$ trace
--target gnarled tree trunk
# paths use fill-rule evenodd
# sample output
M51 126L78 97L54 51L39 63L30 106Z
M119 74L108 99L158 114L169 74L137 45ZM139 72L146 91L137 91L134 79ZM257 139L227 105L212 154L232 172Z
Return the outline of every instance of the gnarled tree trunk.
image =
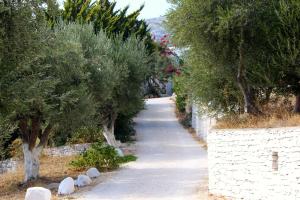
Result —
M42 150L42 148L41 146L33 148L34 149L30 150L29 145L30 144L24 143L23 146L24 162L24 166L25 176L24 181L27 182L38 178L40 165L39 158L41 154Z
M119 145L116 139L114 134L115 122L117 118L117 115L113 113L112 113L107 121L103 126L103 134L108 144L114 147L118 147Z
M30 121L32 123L29 123L29 120L25 118L21 119L19 125L20 130L22 134L23 149L24 159L24 169L25 175L24 182L27 182L31 180L37 179L39 175L39 171L40 165L39 159L43 149L47 143L49 135L53 127L49 124L43 131L41 127L41 122L40 118L36 117L32 117ZM38 137L40 141L39 144L35 144L37 143L37 139Z
M294 112L300 114L300 94L297 94L296 96L296 100L294 108Z
M108 144L114 147L118 147L118 143L116 139L115 138L114 131L114 127L109 127L106 125L104 125L103 128L104 129L103 132L105 138Z
M249 85L246 78L246 70L244 60L244 31L242 27L241 30L241 34L239 50L239 62L237 79L238 85L240 88L244 98L244 112L251 114L257 115L261 113L261 112L256 106L254 91L252 87L250 86Z

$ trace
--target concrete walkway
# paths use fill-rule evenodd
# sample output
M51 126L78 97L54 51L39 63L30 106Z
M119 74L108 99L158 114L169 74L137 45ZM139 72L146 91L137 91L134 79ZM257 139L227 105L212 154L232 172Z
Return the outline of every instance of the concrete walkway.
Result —
M201 200L199 189L202 181L207 174L207 158L206 151L202 150L200 146L178 122L174 113L174 103L167 98L160 98L147 100L146 105L146 110L142 111L136 119L137 143L137 152L138 160L127 165L119 171L111 178L98 185L91 190L82 194L80 199L85 200L180 200Z

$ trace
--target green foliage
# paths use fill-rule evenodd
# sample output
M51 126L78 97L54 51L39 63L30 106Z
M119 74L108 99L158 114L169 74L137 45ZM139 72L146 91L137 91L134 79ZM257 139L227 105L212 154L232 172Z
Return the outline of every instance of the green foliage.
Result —
M9 157L10 155L9 148L8 150L9 143L12 137L11 133L15 130L16 126L10 123L6 120L0 117L0 160L3 160Z
M98 144L93 144L87 151L83 153L76 159L69 164L76 169L85 169L91 167L95 167L99 169L100 170L109 170L118 168L119 165L118 160L118 155L114 147L110 146L107 146L102 143L96 143Z
M179 112L184 113L186 108L186 99L187 101L186 97L178 95L176 97L176 106Z
M176 102L175 100L176 106L179 112L184 113L185 113L186 109L187 102L186 102L188 98L187 93L184 87L185 86L183 82L183 76L175 76L173 79L174 91L176 95Z
M55 132L58 143L65 143L76 132L73 142L86 134L85 141L99 140L99 133L84 129L83 127L95 127L98 131L101 126L109 124L113 126L118 115L134 116L143 106L143 96L142 85L149 70L149 52L147 40L149 40L150 35L144 22L137 20L140 10L126 16L126 9L121 11L114 11L114 4L103 0L90 5L90 1L67 1L66 8L64 19L67 24L58 23L59 14L57 4L53 1L41 2L33 0L27 1L20 1L9 0L0 2L0 123L0 145L6 144L13 132L17 132L30 151L37 147L43 147L47 145L49 136ZM114 161L106 165L114 166ZM8 153L4 151L2 157ZM88 23L83 23L86 18ZM90 7L94 11L88 11Z
M130 37L125 41L119 36L112 39L107 36L104 32L100 32L96 35L93 31L93 26L85 24L80 25L70 24L72 34L79 35L85 58L87 59L86 69L89 73L88 82L89 91L93 96L97 107L96 120L102 124L110 123L115 120L117 115L122 114L132 117L141 109L143 108L143 92L141 86L147 74L147 53L144 44L134 37Z
M257 104L266 101L271 91L282 90L289 94L294 85L298 89L299 77L298 69L299 65L299 35L298 31L299 13L299 1L280 1L276 0L268 1L240 1L188 0L169 0L174 6L168 15L168 25L173 35L173 40L181 47L188 48L184 56L188 67L183 74L184 84L190 96L200 104L215 112L232 113L241 113L251 108L253 113L259 113L255 108Z
M70 163L71 166L76 169L86 169L90 167L95 167L102 171L110 170L118 168L120 164L136 160L136 157L131 155L122 157L119 157L117 152L114 147L105 145L105 144L98 142L100 143L93 144L87 151L83 153Z
M136 161L137 159L137 157L133 155L126 155L122 157L119 157L119 162L120 164Z
M115 10L116 2L111 2L108 0L98 0L92 3L91 0L86 1L78 0L67 0L64 4L64 9L62 13L62 17L64 21L71 22L86 23L90 23L93 25L95 33L99 33L100 31L104 31L109 37L120 36L125 40L132 36L139 38L144 41L144 43L149 52L152 53L154 49L154 45L147 25L144 20L137 20L140 13L144 6L142 6L137 10L127 15L128 6L120 10Z
M300 17L300 2L295 0L291 0L287 1L280 0L277 5L276 16L276 24L270 28L266 30L273 33L272 37L268 38L271 44L272 54L272 62L277 68L278 73L276 74L274 83L275 83L277 91L286 95L291 93L295 95L300 95L300 83L299 85L300 77L300 27L299 23Z
M103 142L104 140L102 130L95 126L90 126L86 127L86 126L80 128L73 133L71 137L68 141L67 143L70 144L75 144L88 143Z

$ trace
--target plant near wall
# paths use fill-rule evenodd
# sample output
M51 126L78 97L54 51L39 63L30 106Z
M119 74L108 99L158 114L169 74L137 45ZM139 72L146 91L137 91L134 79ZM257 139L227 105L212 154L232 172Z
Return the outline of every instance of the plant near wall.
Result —
M274 82L275 86L275 91L279 92L279 94L289 95L291 94L295 96L295 100L294 113L300 113L300 27L299 23L300 17L300 2L294 0L284 1L280 0L280 1L273 3L276 9L276 13L275 18L277 20L272 23L275 24L264 31L268 33L272 32L273 37L269 37L269 41L271 45L272 53L269 57L273 57L272 62L278 69L278 73Z
M88 143L103 142L105 139L103 135L102 131L98 126L94 125L93 126L89 125L91 126L85 126L81 127L74 132L67 142L69 144L83 144Z
M190 72L187 76L187 82L192 89L193 97L203 104L205 104L213 110L218 110L222 112L247 113L255 115L262 114L259 107L261 102L268 101L270 94L278 89L284 88L287 93L289 85L297 85L297 70L297 62L298 42L297 33L298 5L296 1L258 1L254 0L248 1L203 1L185 0L173 1L169 1L174 4L174 8L168 15L168 23L171 31L177 44L188 49L185 61L190 65ZM286 81L287 79L292 81L289 83ZM289 61L285 62L287 57Z
M71 166L76 169L86 169L90 167L95 167L102 171L105 170L110 170L115 169L119 167L118 156L118 155L114 147L105 145L102 143L96 143L91 146L87 151L83 153L70 163Z
M121 164L129 162L134 161L138 158L132 155L127 155L123 157L118 156L118 154L114 147L98 142L99 143L92 144L90 148L85 152L72 161L71 160L70 166L77 170L79 170L86 169L91 167L95 167L101 171L105 171L112 170L118 168Z

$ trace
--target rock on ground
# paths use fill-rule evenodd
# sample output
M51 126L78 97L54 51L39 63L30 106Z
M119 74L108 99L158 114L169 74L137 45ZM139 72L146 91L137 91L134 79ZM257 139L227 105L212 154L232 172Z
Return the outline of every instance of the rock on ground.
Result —
M79 175L76 181L75 180L75 185L79 186L80 187L86 186L91 184L92 182L91 178L89 176L85 175Z
M67 178L65 178L60 184L58 190L58 194L63 195L67 195L72 194L75 190L74 182L73 178L69 177Z
M32 188L28 188L25 196L25 200L51 200L51 191L45 188L39 187L30 187Z
M88 177L89 176L91 178L95 178L100 176L100 171L99 173L98 169L94 168L90 168L86 173Z
M117 151L118 156L123 157L124 157L124 155L123 151L119 148L114 149Z

